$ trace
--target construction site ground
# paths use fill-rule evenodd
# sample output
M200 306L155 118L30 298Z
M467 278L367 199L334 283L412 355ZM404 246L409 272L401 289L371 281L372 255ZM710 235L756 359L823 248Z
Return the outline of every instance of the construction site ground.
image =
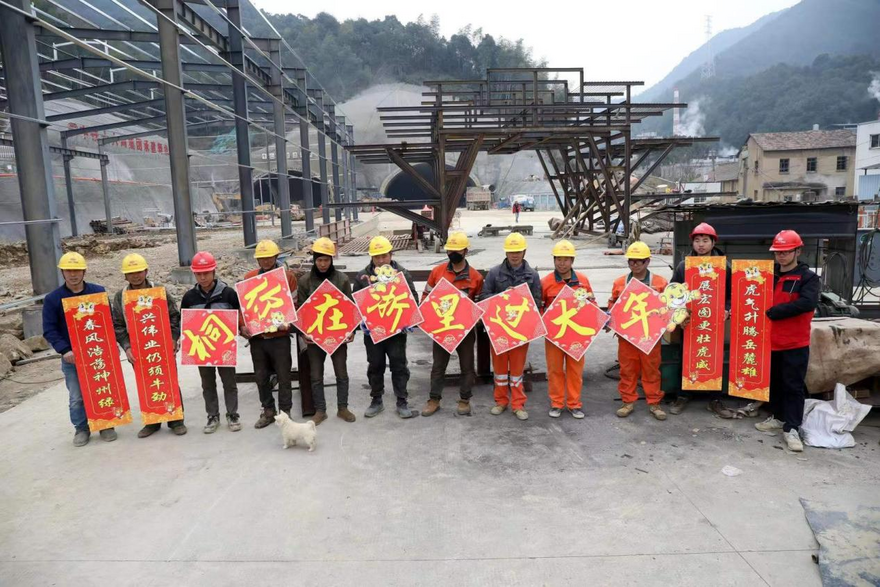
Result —
M0 457L0 574L9 585L112 583L118 585L201 584L402 585L820 585L816 543L800 500L843 507L880 508L880 416L872 412L855 432L857 446L843 451L807 448L803 454L788 453L780 436L757 432L754 419L722 420L707 411L705 398L697 398L682 415L654 421L641 401L630 418L618 419L616 382L603 375L616 359L617 342L603 332L586 355L584 420L548 418L547 383L536 382L526 404L531 418L520 423L509 411L492 417L492 385L475 386L472 417L455 417L456 388L446 387L441 410L435 416L403 420L394 415L390 379L386 373L386 411L372 420L362 417L369 402L364 345L360 334L349 347L350 405L359 419L350 425L332 415L318 430L318 446L313 454L301 447L283 450L278 428L253 429L260 408L255 384L239 384L243 431L203 435L204 407L196 368L179 368L189 434L178 438L164 429L146 440L136 438L140 420L132 370L124 366L135 423L118 429L119 440L105 444L95 434L87 447L73 448L64 383L60 382L0 414L0 442L9 448ZM607 300L613 279L627 270L623 256L604 256L605 244L580 241L575 267L588 275L600 301ZM484 269L501 261L503 237L474 238L482 224L511 223L510 213L463 212L462 227L472 239L472 265ZM408 335L411 404L419 408L427 400L432 343L421 331ZM519 221L535 226L526 258L543 274L551 270L548 213L523 213ZM118 287L121 252L89 261L91 279ZM222 255L241 246L240 232L199 234L206 248ZM427 269L445 258L442 253L407 251L394 255L408 269ZM174 244L143 251L160 274L177 264ZM546 371L543 341L530 345L529 361L537 371ZM241 346L238 371L253 371L248 349ZM59 374L58 361L41 362L41 378ZM658 256L651 268L669 277L668 256ZM241 274L238 260L220 270L231 281ZM368 262L363 256L338 259L351 270ZM382 217L381 230L410 225ZM728 464L743 472L733 477L721 473ZM19 268L0 270L0 280L23 270ZM327 388L328 405L334 406L335 389ZM301 417L296 391L293 417ZM663 235L650 235L647 240L655 245ZM328 360L326 382L334 382ZM454 356L449 371L459 369Z

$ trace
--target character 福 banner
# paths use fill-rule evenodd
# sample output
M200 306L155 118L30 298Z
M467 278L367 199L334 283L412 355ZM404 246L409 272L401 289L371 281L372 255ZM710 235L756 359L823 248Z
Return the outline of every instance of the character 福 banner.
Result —
M579 361L585 354L595 338L596 334L603 328L609 319L608 315L590 299L588 290L581 288L574 290L566 284L543 314L543 322L547 332L546 340L560 349L575 360Z
M484 312L467 294L454 286L446 278L441 278L434 288L429 292L420 306L420 310L424 320L419 326L423 331L449 353L453 353L458 346L476 325Z
M376 269L376 281L369 286L354 293L353 297L374 343L378 343L397 334L407 328L416 326L424 320L403 273L395 271L389 264Z
M681 385L683 390L707 391L721 390L724 367L724 331L726 279L726 256L695 257L689 256L685 260L685 282L693 295L689 304L690 320L684 331L682 380Z
M527 284L521 284L481 301L477 305L485 311L481 319L487 331L493 349L496 354L502 354L546 335L546 330L535 301Z
M143 424L147 425L184 419L177 373L174 342L172 337L166 290L163 286L147 289L123 290L123 307L134 361L133 366L137 387Z
M731 338L730 342L728 395L762 401L769 401L771 348L770 335L771 323L765 314L773 304L773 260L733 260L731 274Z
M609 327L623 339L635 346L645 354L649 354L660 340L667 329L669 322L667 303L661 298L661 294L637 279L632 278L629 282L610 311Z
M296 319L296 313L289 285L285 267L280 267L234 284L238 296L244 324L245 332L251 336L267 332L277 332L282 325L294 323Z
M328 280L325 279L320 285L298 309L297 314L297 320L293 325L330 356L344 344L349 335L356 329L362 319L356 305L347 296Z
M181 309L181 365L226 367L237 367L237 345L239 311L228 309L207 310L203 309Z
M115 336L108 296L105 292L66 298L61 301L74 355L84 405L90 431L94 432L131 423L132 418Z

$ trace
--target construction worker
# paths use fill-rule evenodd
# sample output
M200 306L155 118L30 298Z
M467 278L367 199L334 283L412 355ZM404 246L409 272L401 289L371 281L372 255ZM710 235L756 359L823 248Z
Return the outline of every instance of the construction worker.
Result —
M371 391L371 403L365 413L365 417L371 418L383 411L384 375L387 359L391 373L392 386L396 397L398 415L405 420L418 415L418 411L412 410L408 405L408 397L407 388L410 372L407 366L406 349L407 331L403 330L397 334L378 343L373 342L365 325L363 325L364 337L368 363L367 374ZM370 264L357 274L351 290L356 291L370 286L377 278L377 269L387 265L397 272L401 272L415 299L415 287L410 273L392 259L392 245L385 236L377 236L372 238L369 244Z
M772 322L771 335L771 374L769 403L772 415L763 422L754 425L759 431L772 432L781 429L787 446L792 452L803 452L803 445L798 430L802 422L806 395L805 380L808 365L812 318L818 303L820 291L820 281L816 273L798 259L804 244L798 233L792 230L782 230L774 239L770 249L775 255L773 305L765 313Z
M716 256L725 256L724 252L716 247L717 233L713 227L707 223L700 223L690 232L690 238L692 245L692 250L687 256L699 257ZM734 411L724 406L722 400L724 393L719 391L708 393L709 402L706 408L721 417L727 419L735 417ZM674 415L680 415L694 395L691 391L680 390L669 411ZM731 287L730 262L726 261L725 320L729 317ZM685 283L685 261L684 259L676 266L671 279L671 283ZM684 325L685 329L688 323Z
M313 268L300 279L297 290L297 306L304 304L326 279L345 295L351 299L351 284L346 274L333 266L333 259L337 251L335 243L328 238L322 236L312 244ZM327 409L324 388L324 367L326 352L313 342L307 333L302 333L309 343L306 350L309 363L312 395L316 412L312 418L316 425L327 419ZM347 344L343 344L330 356L336 380L337 404L337 416L347 422L354 422L357 417L348 409L349 387L349 378L347 370ZM346 342L353 340L354 330Z
M262 412L253 427L259 429L264 428L273 423L276 414L273 387L270 381L272 374L276 375L278 386L278 408L289 416L292 406L292 390L291 324L281 324L276 332L265 332L250 337L250 349ZM247 272L242 279L248 279L284 266L278 260L280 250L276 243L270 240L262 240L256 246L254 255L259 267ZM297 279L291 270L284 269L291 295L297 291Z
M240 310L239 300L236 291L216 276L216 261L209 252L196 252L191 263L191 269L197 282L195 286L184 294L181 303L181 309L227 309ZM214 433L219 426L219 402L215 377L218 372L223 386L228 428L234 432L241 430L240 417L238 413L238 393L234 367L198 366L208 419L203 431L206 434ZM243 331L242 336L248 336Z
M123 292L127 290L146 289L160 286L151 282L148 278L148 265L144 257L135 252L124 257L121 267L122 274L127 284L114 295L111 304L112 319L117 342L123 349L129 362L135 366L136 359L132 349L124 309ZM179 348L179 341L181 333L180 320L180 313L174 300L166 289L166 296L171 334L173 341L175 354ZM168 428L177 435L184 435L188 430L181 419L167 422ZM146 425L138 432L138 438L145 438L158 431L162 427L160 423Z
M504 241L505 260L487 273L481 299L485 299L521 284L527 284L540 312L542 303L541 284L538 274L525 260L527 244L523 235L517 232L511 232ZM510 403L515 416L520 420L528 420L528 413L525 409L526 397L523 387L523 374L529 345L526 344L497 355L493 348L492 355L494 378L494 394L495 406L489 411L494 415L499 415L505 411Z
M581 419L585 417L582 407L581 392L583 381L584 359L575 360L545 338L545 350L548 378L548 389L551 406L549 412L549 417L558 418L562 415L562 410L567 408L574 418ZM566 285L575 290L586 290L588 299L595 299L588 278L582 273L574 271L572 267L576 254L574 245L569 240L561 240L553 246L554 271L543 278L541 282L543 308L546 310L560 292Z
M636 387L640 377L650 412L658 420L665 420L667 416L659 404L662 399L660 366L661 360L661 347L659 343L647 354L619 336L618 359L620 367L620 379L618 387L623 404L616 412L617 416L622 418L631 415L638 397ZM630 272L616 279L613 284L611 297L608 303L609 308L616 302L631 279L636 279L658 292L662 292L668 284L666 279L649 271L651 254L649 248L644 242L636 241L627 248L626 256Z
M449 235L445 247L449 261L443 262L433 268L428 277L427 284L422 297L423 302L432 289L444 278L474 301L481 292L484 280L481 274L469 265L466 259L470 242L464 232L457 232ZM461 374L460 383L460 397L457 407L457 414L461 416L471 416L470 400L475 376L475 351L476 329L472 329L462 340L456 349L459 358ZM433 363L430 378L430 394L428 402L422 412L422 416L431 416L439 410L446 371L451 354L435 341L432 346Z
M51 292L44 298L42 316L44 338L49 342L57 353L62 357L61 368L69 394L69 416L75 430L73 441L74 446L79 447L86 445L91 438L71 342L63 309L62 299L70 297L99 293L106 291L102 286L86 282L85 277L87 266L84 256L75 252L69 252L62 255L57 266L61 271L64 282L61 286ZM99 432L102 440L109 442L117 439L117 433L112 427Z

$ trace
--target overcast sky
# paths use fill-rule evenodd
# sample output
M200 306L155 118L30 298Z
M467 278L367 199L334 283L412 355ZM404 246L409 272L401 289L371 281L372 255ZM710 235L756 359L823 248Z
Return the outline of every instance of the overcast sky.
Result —
M496 38L521 39L532 49L534 58L545 58L551 67L585 67L585 78L596 80L642 80L648 87L661 79L686 56L705 42L705 16L711 14L714 33L747 25L764 15L796 4L797 0L685 0L681 1L633 0L602 0L595 2L500 2L447 0L430 3L407 0L331 0L326 2L294 3L287 0L250 0L255 6L273 13L297 12L311 18L321 11L330 13L340 21L351 18L381 19L393 13L401 22L415 21L421 13L427 22L434 12L440 17L442 35L447 38L469 23ZM498 5L508 6L500 11Z

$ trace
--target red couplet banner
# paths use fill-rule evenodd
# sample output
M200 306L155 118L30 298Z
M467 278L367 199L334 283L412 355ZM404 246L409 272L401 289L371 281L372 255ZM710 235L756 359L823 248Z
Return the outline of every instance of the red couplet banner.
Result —
M186 365L236 367L237 361L238 311L226 309L220 310L190 309L181 309L181 364Z
M376 269L379 279L368 287L354 292L353 297L370 333L373 342L378 343L397 334L406 328L416 326L424 320L403 274L386 265Z
M234 284L239 298L241 311L247 334L254 335L266 332L276 332L281 325L294 323L296 319L296 312L288 282L285 267L275 269Z
M104 292L95 294L65 298L62 303L70 338L89 427L92 432L131 423L132 418L116 342L108 296Z
M690 290L696 293L689 304L690 321L684 330L682 390L712 391L720 390L722 386L724 360L724 324L726 281L726 257L721 256L701 257L690 257L685 258L685 282Z
M610 311L609 327L622 338L635 346L645 354L649 354L660 340L666 331L669 320L667 306L665 302L661 300L661 294L657 292L637 279L631 279Z
M166 291L164 287L146 289L124 290L123 295L124 311L134 359L134 369L143 424L147 425L183 419L183 410L178 381L174 343L172 338Z
M485 312L481 318L488 334L495 354L501 354L545 336L547 332L536 304L527 284L521 284L517 286L483 300L477 304Z
M765 313L773 304L773 260L733 260L731 274L731 339L730 343L728 395L762 401L769 401L771 347L770 338L771 323Z
M575 290L566 285L555 298L543 315L543 322L547 332L546 340L555 345L575 360L579 360L583 357L595 338L596 334L603 328L609 319L608 315L591 300L586 295L588 290L582 289Z
M442 278L426 297L420 306L420 311L425 320L418 326L422 330L449 353L451 354L479 321L484 312L468 295L454 286L446 278Z
M311 296L298 309L295 327L308 336L323 350L330 355L343 345L348 337L357 327L361 320L361 316L356 305L335 286L329 280L324 280Z

